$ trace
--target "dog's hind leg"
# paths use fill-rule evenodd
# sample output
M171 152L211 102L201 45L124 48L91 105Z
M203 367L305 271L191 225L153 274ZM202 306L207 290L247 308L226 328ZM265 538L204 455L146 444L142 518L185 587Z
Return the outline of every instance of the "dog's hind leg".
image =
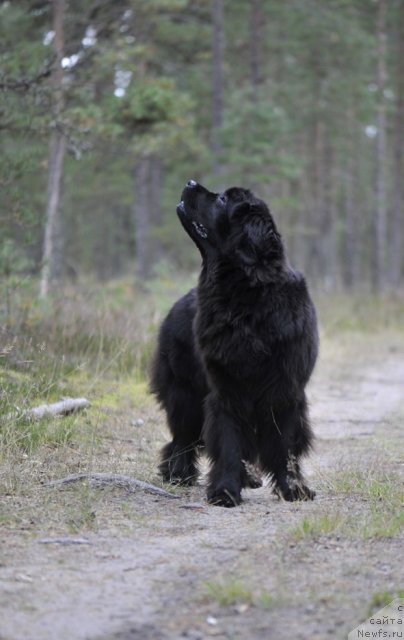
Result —
M261 475L259 470L254 463L244 460L243 461L245 469L245 473L243 474L242 483L242 487L249 488L253 489L262 487L263 483Z
M167 390L164 405L167 415L168 426L173 437L172 441L163 447L161 451L161 461L159 467L160 472L165 480L173 483L184 484L194 484L198 476L197 461L198 449L201 445L201 433L203 422L203 412L202 399L190 388L173 384Z
M308 500L315 498L315 493L306 485L300 469L300 458L309 451L313 437L308 417L306 400L304 396L300 401L279 407L271 407L265 421L261 420L258 432L258 445L260 464L263 471L271 475L275 493L287 501Z

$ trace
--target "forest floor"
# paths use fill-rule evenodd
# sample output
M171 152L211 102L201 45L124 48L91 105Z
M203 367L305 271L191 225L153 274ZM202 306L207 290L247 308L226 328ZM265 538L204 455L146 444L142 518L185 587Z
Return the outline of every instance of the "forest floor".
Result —
M88 413L75 417L76 435L63 446L42 446L32 455L22 454L3 467L0 503L0 640L113 640L218 639L313 640L346 638L349 631L398 595L403 596L403 498L404 342L402 333L380 332L371 335L348 333L323 341L321 357L309 390L312 418L317 439L315 449L305 464L306 476L318 495L313 502L289 504L275 498L268 487L244 491L242 506L227 510L206 504L203 482L194 488L172 488L178 499L172 500L142 492L130 493L118 488L94 488L83 482L60 488L45 487L45 481L79 471L109 471L129 474L160 485L156 470L159 449L168 438L163 416L145 390L145 383L111 382L101 399L94 389Z

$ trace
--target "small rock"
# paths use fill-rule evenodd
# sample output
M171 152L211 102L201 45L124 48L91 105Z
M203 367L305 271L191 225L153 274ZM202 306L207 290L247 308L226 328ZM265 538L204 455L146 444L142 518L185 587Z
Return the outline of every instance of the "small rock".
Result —
M244 613L249 609L249 605L246 603L242 603L242 604L235 606L235 611L240 614Z
M204 633L196 629L188 629L183 633L181 637L189 638L193 640L203 640L204 636Z
M26 574L18 574L15 576L15 580L18 582L23 582L30 583L34 582L33 578L30 576Z
M218 624L218 620L214 617L212 616L208 616L206 619L207 624L214 626Z
M135 419L137 420L132 420L130 424L131 424L131 426L139 427L144 425L144 420L142 419Z

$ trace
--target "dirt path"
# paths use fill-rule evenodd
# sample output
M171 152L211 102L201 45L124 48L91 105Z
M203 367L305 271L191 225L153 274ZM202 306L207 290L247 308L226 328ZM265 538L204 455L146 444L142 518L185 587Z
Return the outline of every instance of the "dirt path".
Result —
M381 592L396 592L404 583L399 557L402 552L402 534L387 529L397 515L388 498L397 488L396 478L400 477L400 431L404 414L404 346L394 338L380 340L372 347L370 341L352 340L326 348L309 393L318 446L306 466L307 475L318 494L314 503L289 504L278 501L267 488L245 491L243 504L238 509L227 510L205 505L203 486L181 491L181 499L172 501L140 493L128 496L119 490L106 491L99 506L97 530L65 534L89 544L60 545L40 543L43 527L0 528L0 640L138 640L224 638L246 640L346 638L348 632L363 620ZM161 425L144 425L145 430L157 429L156 441L161 437ZM355 364L346 371L347 358ZM69 488L62 495L79 489Z

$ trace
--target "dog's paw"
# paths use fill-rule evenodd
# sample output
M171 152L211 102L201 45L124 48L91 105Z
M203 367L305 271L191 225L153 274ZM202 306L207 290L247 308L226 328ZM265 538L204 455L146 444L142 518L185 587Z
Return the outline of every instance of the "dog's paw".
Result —
M209 503L216 506L220 506L229 508L237 506L241 503L241 496L240 491L232 490L225 487L219 488L209 488L207 495L207 499Z
M177 469L172 467L169 463L163 462L159 467L160 473L164 481L176 485L187 486L191 486L195 485L198 477L198 473L196 468Z
M283 486L282 488L278 487L274 488L274 493L280 498L290 502L295 501L306 501L313 500L317 494L303 483L297 483L293 486Z

